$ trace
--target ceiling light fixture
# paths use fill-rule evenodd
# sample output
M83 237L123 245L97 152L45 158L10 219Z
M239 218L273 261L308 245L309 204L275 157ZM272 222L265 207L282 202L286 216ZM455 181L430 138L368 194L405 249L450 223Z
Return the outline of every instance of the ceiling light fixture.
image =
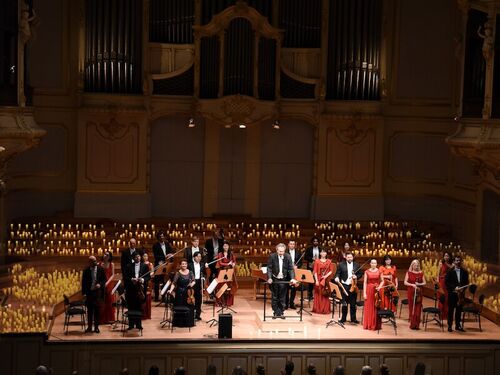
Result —
M244 123L239 123L238 127L241 129L246 129L246 124Z

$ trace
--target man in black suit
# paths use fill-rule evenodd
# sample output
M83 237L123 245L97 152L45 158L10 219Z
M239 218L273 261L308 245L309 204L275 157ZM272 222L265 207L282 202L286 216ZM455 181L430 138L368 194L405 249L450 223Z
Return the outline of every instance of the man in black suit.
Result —
M307 269L313 271L314 261L315 259L319 259L321 248L319 244L319 238L315 236L311 238L311 246L308 247L305 252L304 259L307 263ZM310 283L308 289L308 299L311 300L313 299L313 294L314 284Z
M276 246L276 253L272 253L267 260L267 265L268 283L270 284L270 288L272 292L272 300L273 318L278 317L284 318L283 312L285 308L286 300L286 295L288 284L286 281L290 281L295 284L295 274L292 260L289 254L285 254L286 244L281 243Z
M193 263L188 263L188 269L193 273L195 280L194 290L195 304L195 320L201 320L202 293L203 288L203 284L205 280L206 272L205 270L206 264L202 259L202 256L200 252L195 252L193 258Z
M208 263L211 263L215 258L220 250L222 250L224 241L223 230L219 229L214 231L212 237L206 240L205 245L207 252L206 259L204 260ZM209 267L210 267L211 273L210 281L217 275L216 263L212 263Z
M121 254L121 272L123 275L128 265L133 263L133 257L137 250L136 247L137 243L135 238L133 236L129 241L129 248L123 250Z
M106 279L105 270L97 265L97 260L95 256L89 256L89 266L83 271L82 278L82 295L85 296L85 302L87 309L88 324L86 332L92 332L92 324L94 324L94 332L99 334L99 306L103 303Z
M354 257L350 251L345 254L345 261L340 263L337 269L335 280L338 284L340 282L344 288L341 289L343 301L342 308L342 316L340 322L345 323L347 316L347 303L350 308L350 317L352 323L358 324L359 322L356 318L356 306L357 292L350 292L352 280L358 281L357 280L362 277L362 271L360 268L358 263L353 261ZM343 292L345 288L347 295Z
M127 265L124 275L125 294L128 310L133 311L142 312L142 303L145 302L138 297L138 288L143 288L144 296L146 296L147 288L147 284L150 279L149 267L141 262L141 255L137 250L134 254L134 263ZM129 315L129 330L135 327L142 330L141 318L131 317Z
M461 318L463 306L458 304L459 298L459 293L464 293L465 288L460 289L460 288L469 284L469 275L467 271L462 268L462 258L458 255L454 257L454 266L456 267L450 269L445 276L445 282L448 292L448 331L452 332L453 317L455 320L455 329L458 331L465 332L461 324Z
M155 268L164 263L169 262L173 262L173 250L170 245L168 241L166 241L165 236L163 231L159 231L157 235L158 242L153 245L154 264ZM154 276L154 289L155 301L158 302L160 298L160 283L165 282L165 275L163 272L162 274Z
M286 253L290 255L293 265L294 271L302 266L302 260L303 256L300 250L296 249L296 240L290 239L288 244L288 248ZM296 287L289 285L287 291L285 305L286 310L287 306L291 309L295 309L295 305L294 302L296 294Z
M188 261L188 265L192 263L193 263L193 255L197 252L201 252L202 256L203 259L206 253L206 249L202 248L199 247L199 239L197 236L193 236L191 242L191 246L184 248L184 258Z

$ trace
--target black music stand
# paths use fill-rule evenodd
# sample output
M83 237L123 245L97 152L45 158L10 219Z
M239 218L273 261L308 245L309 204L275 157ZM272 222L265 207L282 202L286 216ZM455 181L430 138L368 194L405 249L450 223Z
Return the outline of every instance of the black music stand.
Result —
M236 311L227 305L227 294L231 291L227 283L233 281L234 269L228 269L226 270L220 270L219 274L217 278L219 284L224 284L216 293L216 298L219 298L221 302L221 308L216 312L224 314L224 310L229 310L234 313L238 313Z
M332 299L331 302L332 309L331 320L326 323L326 328L327 328L332 325L337 325L345 329L345 327L343 323L338 320L334 319L335 310L335 306L341 297L340 290L338 286L331 282L329 282L330 290L333 290L330 297ZM335 298L334 296L335 293Z
M301 292L300 297L301 301L300 308L296 313L302 315L303 313L304 312L310 316L312 316L312 313L308 311L304 310L303 301L304 284L311 285L309 284L314 284L314 278L311 270L303 269L296 269L295 272L295 278L299 283L300 281L300 290Z

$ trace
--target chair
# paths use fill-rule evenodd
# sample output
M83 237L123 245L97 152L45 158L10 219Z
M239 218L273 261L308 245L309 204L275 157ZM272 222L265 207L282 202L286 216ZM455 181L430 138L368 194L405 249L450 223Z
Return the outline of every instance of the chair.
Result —
M442 320L443 318L441 312L441 311L437 306L437 304L438 300L442 305L444 303L446 298L445 295L441 295L437 298L436 294L435 293L434 302L434 307L426 307L422 310L424 314L423 320L424 328L425 332L427 329L427 323L431 321L436 321L443 331L444 331L444 325ZM429 317L430 314L432 314L432 318L430 320Z
M70 302L69 298L65 295L63 295L64 301L65 313L64 326L65 334L68 334L68 329L70 324L81 325L84 332L86 327L86 309L83 301L78 301ZM71 322L71 318L75 316L80 316L80 321L76 322Z
M400 305L399 318L401 318L401 316L403 305L404 305L408 306L409 302L408 303L408 299L403 299L399 302L401 302Z
M381 324L385 323L389 323L393 326L395 333L396 336L397 334L397 326L394 312L390 309L379 309L381 310L377 310L377 315L380 320L381 320ZM376 332L380 333L380 329Z
M481 315L485 298L485 294L481 294L478 300L479 304L479 308L475 305L470 306L466 306L463 308L462 317L462 326L464 326L465 318L465 314L472 314L478 322L480 331L482 332L481 321Z
M174 306L173 309L171 329L171 332L173 332L174 327L188 327L190 333L190 329L194 324L194 314L193 309L187 306Z
M122 325L122 332L124 337L127 331L128 323L129 323L129 319L134 319L142 321L142 311L138 310L129 310L125 312L124 312L123 316ZM143 329L139 329L141 337L143 334Z

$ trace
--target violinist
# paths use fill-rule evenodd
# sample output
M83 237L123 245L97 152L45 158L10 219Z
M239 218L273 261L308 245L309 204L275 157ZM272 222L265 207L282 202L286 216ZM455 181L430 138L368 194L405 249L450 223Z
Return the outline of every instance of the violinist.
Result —
M386 254L383 259L383 265L379 267L379 269L383 281L383 285L384 289L381 293L381 309L390 310L397 312L397 307L395 303L393 303L393 294L390 290L394 288L397 294L398 285L398 281L397 277L396 268L392 263L392 257L388 254Z
M323 247L320 252L320 258L315 260L313 268L313 273L315 281L314 294L313 312L321 314L326 314L330 313L330 309L329 292L325 293L325 290L329 290L328 285L329 279L332 275L334 271L333 265L331 260L327 258L327 250Z
M206 253L206 249L204 248L200 248L199 245L199 239L197 236L193 236L191 240L191 246L184 248L184 259L186 259L187 260L189 264L193 263L194 254L199 251L202 255L202 257L204 257Z
M156 267L167 262L173 262L173 250L169 243L166 239L163 231L158 231L157 238L158 242L153 245L154 266ZM154 276L154 289L155 301L158 302L160 298L160 293L159 295L160 288L160 284L165 282L165 274L161 274Z
M407 293L410 323L410 329L418 330L420 325L422 306L422 286L426 285L425 277L420 268L420 262L415 258L411 263L409 268L405 276L404 284L408 287Z
M206 269L205 262L202 261L202 256L200 252L195 252L193 258L193 263L188 265L189 270L193 273L195 282L194 287L194 295L195 305L194 303L195 311L195 320L201 320L202 291L203 283L205 279L206 273Z
M194 305L189 302L195 302L188 299L188 291L190 288L194 288L195 284L194 274L188 268L188 262L186 259L182 259L180 263L180 268L175 275L168 293L172 294L175 291L174 303L172 304L175 306L182 306L189 307Z
M236 258L231 249L228 241L224 241L222 251L219 252L216 258L219 262L216 262L216 267L223 270L234 269L236 265ZM224 298L226 298L225 303L228 307L233 306L234 302L234 295L237 289L238 284L237 283L235 274L233 274L233 280L231 283L231 289L229 295L225 295ZM219 306L222 306L223 304L220 298L216 301ZM223 285L219 284L216 290L217 290Z
M455 329L458 331L465 332L461 324L461 318L463 307L458 298L466 291L463 287L469 285L469 275L467 271L462 268L462 258L458 255L454 257L454 267L448 271L445 277L445 281L448 293L448 331L451 332L452 330L453 316L455 319Z
M445 281L445 277L448 271L454 267L452 254L447 251L443 253L443 257L441 261L441 265L439 271L438 278L439 288L438 293L439 308L441 312L441 316L443 320L447 319L448 311L448 293ZM445 298L442 303L439 297L444 294Z
M381 274L377 266L377 260L373 258L370 261L370 268L364 272L364 285L363 289L364 305L363 328L369 330L379 330L381 326L381 320L377 313L377 302L380 298L380 288L382 284Z
M148 266L141 262L141 255L137 250L133 255L134 263L129 264L126 269L124 275L124 283L126 295L127 306L129 311L142 311L142 305L145 300L146 292L147 294L147 284L150 278L150 271ZM142 330L141 318L129 318L129 330L135 327Z
M288 243L288 248L286 252L290 255L293 264L294 270L301 268L302 265L303 255L300 250L296 249L296 240L290 239ZM296 294L297 288L289 284L285 301L285 305L284 307L286 310L288 306L291 309L295 309L295 304L294 302Z
M343 300L342 309L342 316L340 322L345 323L347 316L347 304L350 308L350 317L352 323L359 324L359 322L356 318L356 308L357 290L350 291L353 283L356 284L358 279L362 276L362 271L358 263L354 261L354 255L350 251L345 254L345 260L339 264L334 281L341 284L342 296Z
M223 229L221 228L217 230L214 230L212 237L208 238L205 243L205 247L207 251L206 263L210 263L214 261L218 255L219 251L221 251L223 247L224 238ZM210 274L210 282L215 276L217 271L216 269L216 265L217 264L213 263L209 266L211 271Z

